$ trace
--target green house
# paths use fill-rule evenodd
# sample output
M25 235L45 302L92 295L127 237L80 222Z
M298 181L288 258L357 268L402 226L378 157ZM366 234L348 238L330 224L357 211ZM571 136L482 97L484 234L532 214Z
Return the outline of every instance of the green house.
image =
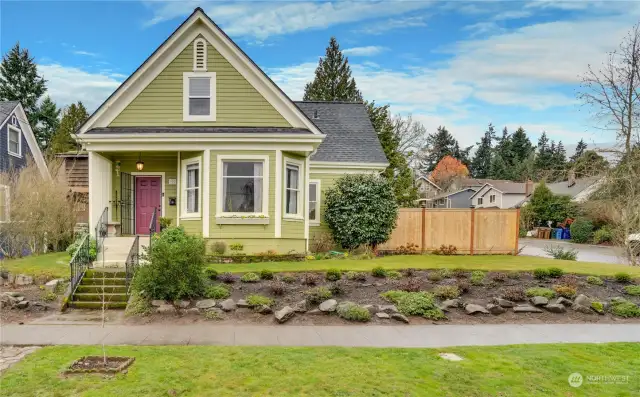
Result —
M214 241L241 242L246 253L274 250L281 253L306 251L313 234L323 230L322 211L323 192L343 174L381 172L388 164L363 103L313 102L294 102L198 7L95 112L79 130L78 139L89 154L89 210L90 230L105 216L110 236L148 235L154 218L164 217L207 240L209 248Z

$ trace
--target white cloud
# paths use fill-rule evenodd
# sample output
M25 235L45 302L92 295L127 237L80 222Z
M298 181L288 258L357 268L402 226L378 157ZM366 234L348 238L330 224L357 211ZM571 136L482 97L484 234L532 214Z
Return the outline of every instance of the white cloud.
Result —
M408 16L410 17L392 18L385 21L376 21L363 28L356 30L357 33L370 34L378 35L379 34L385 33L391 30L403 29L415 27L422 27L427 25L425 16Z
M63 66L59 64L39 64L38 69L39 73L47 80L48 96L49 94L58 106L66 106L81 100L85 105L89 112L95 110L121 83L120 79L111 74L95 73L91 73L75 67Z
M381 53L389 49L382 46L364 46L362 47L355 47L346 49L342 51L345 55L356 56L373 56Z
M80 50L75 50L71 52L74 54L92 57L96 57L99 55L96 53Z

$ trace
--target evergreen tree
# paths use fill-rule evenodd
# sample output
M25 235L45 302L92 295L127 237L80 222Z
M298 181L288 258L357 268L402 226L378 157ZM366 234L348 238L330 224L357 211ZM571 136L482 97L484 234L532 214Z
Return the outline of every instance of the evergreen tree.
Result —
M586 150L573 164L572 170L573 169L577 178L588 177L603 174L609 167L609 162L604 157L600 155L594 150Z
M471 173L474 178L488 178L490 174L493 148L493 142L496 138L494 126L490 123L487 130L481 139L477 144L478 148L471 163Z
M422 173L431 173L441 159L448 155L457 158L461 153L458 142L449 132L444 126L439 126L436 132L428 135L426 142L426 146L423 150L422 167Z
M324 58L320 58L318 66L315 72L315 77L313 81L306 84L303 100L332 101L346 101L351 102L362 101L362 97L361 92L357 89L355 80L351 75L351 70L348 62L348 58L344 57L340 50L339 45L335 37L331 37L329 45L326 49L326 53Z
M36 127L38 120L38 110L37 103L46 90L45 81L37 72L37 66L27 49L21 48L18 42L7 54L4 55L0 64L0 100L13 101L20 101L27 115L28 120L32 127Z
M511 149L511 136L508 132L507 127L503 127L502 136L496 139L495 153L501 156L501 160L505 162L509 159L513 157Z
M543 175L550 165L552 161L552 152L549 146L549 141L545 131L544 130L538 141L536 157L534 167L536 175L534 179L540 179Z
M461 149L457 140L456 140L454 145L453 152L454 157L462 162L467 168L470 166L471 162L470 156L470 152L473 147L474 146L469 146L464 149Z
M52 101L50 97L47 95L40 105L39 114L39 122L35 127L34 133L39 145L42 150L46 150L49 146L52 138L59 126L60 122L59 118L61 110L57 108L56 104Z
M532 144L523 128L519 127L514 133L511 137L511 151L512 155L511 160L511 165L515 165L527 159L534 149Z
M587 148L587 144L585 143L583 139L581 139L578 143L576 147L575 153L571 156L570 161L570 162L575 163L577 159L581 157L584 153Z
M53 153L61 153L69 151L78 151L81 147L73 138L80 126L90 117L81 101L76 104L71 105L63 111L63 115L58 128L51 140L50 148Z
M492 179L510 179L511 175L510 176L510 171L508 167L506 162L500 153L496 152L493 156L491 160L491 164L490 168L489 177Z

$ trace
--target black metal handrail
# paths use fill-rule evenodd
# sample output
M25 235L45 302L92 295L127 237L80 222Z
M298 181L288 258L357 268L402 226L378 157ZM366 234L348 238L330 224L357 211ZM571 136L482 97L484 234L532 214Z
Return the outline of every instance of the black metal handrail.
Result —
M75 253L70 261L70 265L71 279L70 277L72 295L74 294L84 274L89 267L93 259L90 252L90 237L87 233L81 240Z
M108 232L108 207L105 207L102 213L98 219L95 229L96 247L96 254L100 254L103 250L104 244L104 240L107 236Z
M149 244L149 250L151 247L154 234L156 234L157 230L156 231L157 221L157 208L154 208L149 228L149 233L150 237Z
M126 274L126 278L127 294L131 287L132 282L136 272L139 265L139 236L136 236L130 250L125 263Z

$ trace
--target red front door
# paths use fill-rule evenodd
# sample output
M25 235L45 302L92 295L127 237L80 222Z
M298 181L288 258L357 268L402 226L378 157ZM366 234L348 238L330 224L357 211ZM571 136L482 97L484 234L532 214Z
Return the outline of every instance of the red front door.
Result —
M146 235L150 233L150 225L153 214L154 208L157 209L156 222L156 230L159 231L159 218L161 215L162 191L161 182L161 177L152 177L138 176L136 179L136 211L135 215L136 223L136 234L142 234Z

